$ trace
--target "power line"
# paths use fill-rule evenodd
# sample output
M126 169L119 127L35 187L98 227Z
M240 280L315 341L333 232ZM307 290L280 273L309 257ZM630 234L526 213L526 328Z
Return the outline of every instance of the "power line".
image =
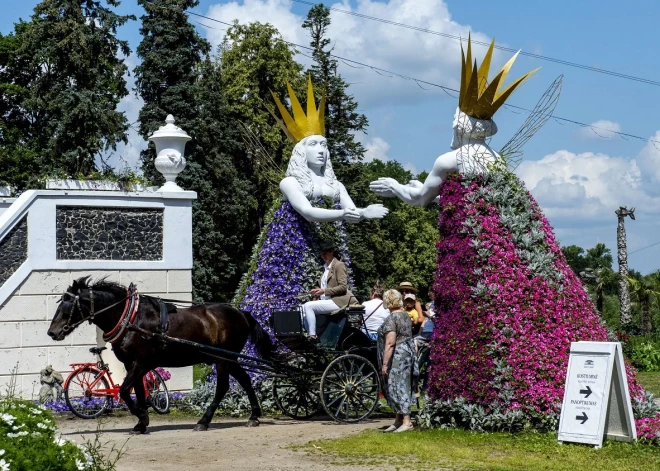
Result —
M439 88L453 98L457 98L459 91L453 88L402 74L358 61L329 53L329 55L343 62L344 64L354 68L368 68L383 76L391 78L395 76L402 79L415 82L422 90L427 90L421 84ZM603 131L606 135L617 135L625 140L632 139L651 143L656 149L660 151L660 141L631 134L600 127L570 119L561 117L554 115L549 116L559 124L568 123L582 127L591 129L596 135L604 139L608 139L595 131L597 130ZM226 22L190 11L183 13L191 15L231 27L233 23ZM297 48L313 51L314 49L310 47L297 44L278 38L278 40ZM505 103L503 106L509 110L515 109L530 113L532 110L522 107ZM150 1L146 2L161 8L171 9L172 7L157 5ZM208 27L210 30L215 28ZM354 63L356 66L349 65Z
M660 81L630 75L564 60L527 52L520 50L520 55L580 69L612 76L656 86L660 86ZM337 8L328 7L329 10L365 19L429 34L443 37L460 41L464 39L459 36L410 25L394 21ZM519 52L516 49L495 45L495 49L510 52ZM304 0L291 0L294 2L311 6L315 6L319 4ZM477 44L490 47L490 43L472 40L472 44Z
M629 254L627 255L631 255L638 252L642 251L655 246L660 245L660 241L654 243L643 247L627 253Z

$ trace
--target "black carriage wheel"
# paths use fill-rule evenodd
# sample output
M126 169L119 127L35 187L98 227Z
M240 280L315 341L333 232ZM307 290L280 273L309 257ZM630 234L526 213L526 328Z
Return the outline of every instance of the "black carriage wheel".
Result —
M280 377L273 378L273 397L276 404L281 411L286 415L292 418L300 420L309 418L316 414L321 408L321 401L318 394L319 388L318 378L311 375L304 374L284 378Z
M358 355L348 354L337 358L330 363L322 376L320 389L323 406L328 415L338 421L347 422L357 422L366 418L374 411L378 404L380 391L380 383L376 369L370 361Z
M158 372L152 369L145 377L144 380L146 388L147 398L149 405L151 405L155 412L162 415L170 413L170 399L168 390L164 380Z
M99 389L109 390L109 385L105 377L101 377L99 381L94 384L95 380L103 373L95 368L88 367L77 371L70 376L64 389L64 395L65 401L70 410L77 416L84 419L90 419L99 417L105 410L110 408L112 399L111 395L107 392L100 393Z

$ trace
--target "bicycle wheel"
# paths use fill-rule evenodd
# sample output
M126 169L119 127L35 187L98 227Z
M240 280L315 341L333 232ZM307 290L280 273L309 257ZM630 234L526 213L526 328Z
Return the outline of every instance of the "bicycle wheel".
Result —
M144 379L147 398L148 402L158 414L168 414L170 411L170 397L165 382L157 371L152 370L146 374Z
M111 403L112 395L98 390L109 390L109 386L108 382L104 376L92 386L96 379L104 373L94 367L87 367L72 373L67 382L64 392L65 401L70 410L77 416L84 419L90 419L98 417L107 409L111 408Z

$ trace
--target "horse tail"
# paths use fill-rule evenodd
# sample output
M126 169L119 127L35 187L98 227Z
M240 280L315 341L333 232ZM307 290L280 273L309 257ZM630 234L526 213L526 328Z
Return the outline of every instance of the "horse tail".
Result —
M275 347L268 333L250 313L245 311L242 311L248 322L250 329L250 339L255 346L258 353L262 358L267 360L272 358Z

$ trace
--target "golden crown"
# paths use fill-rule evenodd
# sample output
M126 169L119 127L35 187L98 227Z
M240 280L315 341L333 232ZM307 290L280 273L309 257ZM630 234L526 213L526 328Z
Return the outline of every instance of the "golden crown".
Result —
M325 90L318 108L318 110L315 105L314 94L311 77L308 77L307 98L307 113L306 115L289 82L287 80L287 85L293 113L293 117L275 94L270 90L283 119L283 121L278 118L272 113L278 124L292 141L297 143L304 138L311 135L324 135Z
M515 54L500 70L489 84L488 76L494 45L493 40L478 70L476 58L472 66L471 39L469 35L466 58L461 44L462 61L461 84L459 98L459 109L469 116L479 119L490 119L504 103L515 89L539 69L535 69L520 77L505 88L501 90L500 89L520 51Z

